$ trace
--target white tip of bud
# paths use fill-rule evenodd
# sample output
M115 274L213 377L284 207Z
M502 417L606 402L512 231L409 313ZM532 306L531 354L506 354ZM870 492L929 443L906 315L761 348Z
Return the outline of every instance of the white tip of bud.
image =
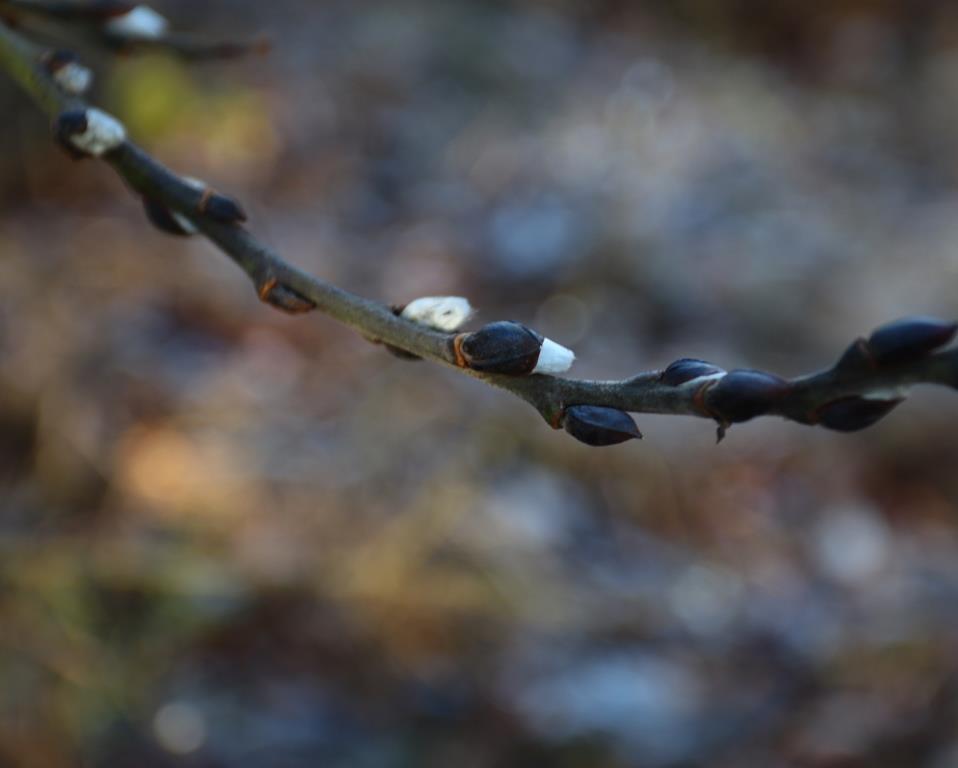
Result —
M875 400L886 401L907 398L911 391L911 387L903 384L902 386L874 389L862 394L862 398L868 400Z
M532 373L556 374L568 371L574 362L575 354L570 350L547 338L542 343L538 360Z
M459 330L472 316L475 312L466 298L453 296L443 297L422 297L411 302L401 311L401 316L416 323L438 330L450 332Z
M83 152L98 157L120 146L126 140L126 132L123 124L107 113L96 108L90 108L85 111L87 127L83 133L72 134L69 138L70 142L78 149Z
M169 23L166 18L147 6L138 5L125 14L109 21L106 25L107 31L113 34L129 38L147 39L154 40L162 38L169 31Z
M198 230L194 223L191 220L179 213L171 210L170 213L175 222L183 231L186 235L193 235L197 234Z
M69 63L59 68L52 76L62 90L71 95L83 95L91 86L93 82L93 74L91 70L84 66L76 63Z

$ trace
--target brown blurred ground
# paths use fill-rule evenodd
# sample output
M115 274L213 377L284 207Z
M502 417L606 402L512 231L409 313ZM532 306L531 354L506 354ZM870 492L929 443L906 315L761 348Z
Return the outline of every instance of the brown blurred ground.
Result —
M0 97L0 605L0 766L475 766L958 766L958 418L953 395L922 390L878 427L852 437L766 420L736 427L719 448L706 421L641 417L645 442L597 452L552 431L515 399L433 366L401 363L324 318L286 319L260 306L243 276L207 244L167 239L149 229L135 203L105 167L71 163L49 145L44 121L5 83ZM517 318L577 350L580 377L622 377L685 355L796 374L830 363L853 337L906 312L955 316L958 291L958 12L950 3L900 2L358 2L179 2L158 5L185 26L239 35L269 29L277 45L271 58L192 68L165 57L102 62L99 95L162 160L241 197L256 232L296 263L357 292L395 303L435 292L468 294L484 319Z

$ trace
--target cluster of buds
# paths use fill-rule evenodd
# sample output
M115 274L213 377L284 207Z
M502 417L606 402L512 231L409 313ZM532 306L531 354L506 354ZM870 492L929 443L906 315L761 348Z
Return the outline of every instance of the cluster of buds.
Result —
M950 343L958 331L958 323L927 317L908 317L889 323L874 330L868 339L860 338L851 345L835 366L838 371L845 373L861 371L890 370L919 360ZM876 389L861 395L843 397L820 406L811 416L811 421L837 431L857 431L871 426L896 408L909 395L907 386L888 389Z
M91 70L79 63L78 57L73 52L64 50L55 50L44 53L41 64L64 93L73 96L81 96L87 92L93 83L94 78Z
M698 411L718 421L720 440L728 426L770 413L788 413L788 399L800 385L764 371L741 369L727 372L705 361L683 358L671 364L659 377L666 386L694 388L693 399ZM958 331L958 323L923 317L903 318L876 329L867 339L861 338L852 344L835 367L834 374L840 377L890 370L919 360L951 342ZM877 387L863 393L842 396L819 405L809 414L793 417L798 420L843 432L857 431L871 426L889 413L904 400L908 393L907 387Z
M82 109L70 110L60 114L55 121L54 126L55 137L62 147L74 158L99 157L120 147L126 141L126 131L122 123L108 113L93 107Z

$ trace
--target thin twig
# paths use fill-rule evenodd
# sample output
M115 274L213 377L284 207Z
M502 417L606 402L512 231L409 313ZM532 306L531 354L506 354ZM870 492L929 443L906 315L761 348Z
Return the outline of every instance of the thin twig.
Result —
M837 364L822 372L789 380L757 371L727 371L698 361L679 361L663 371L649 371L623 381L584 381L539 374L511 375L489 372L496 366L475 365L462 353L470 335L440 332L406 319L383 304L355 295L296 268L260 242L240 223L242 216L213 216L212 197L238 208L231 200L174 173L127 140L101 155L138 195L184 217L247 273L261 298L279 309L296 312L317 310L360 332L367 339L430 361L442 363L517 395L534 407L553 428L564 427L576 437L592 444L606 444L639 435L621 427L605 410L697 416L717 421L720 437L728 425L763 415L775 415L804 424L820 424L843 431L865 428L883 416L903 399L910 385L926 383L958 388L958 349L935 351L950 342L957 326L940 321L909 320L855 342ZM90 108L84 101L64 93L43 64L44 51L0 21L0 65L52 120ZM487 333L495 347L497 328Z

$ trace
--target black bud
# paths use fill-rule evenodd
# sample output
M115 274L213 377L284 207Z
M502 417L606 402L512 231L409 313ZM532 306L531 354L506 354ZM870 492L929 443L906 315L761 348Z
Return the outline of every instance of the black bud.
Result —
M820 408L817 413L818 421L822 426L836 431L849 432L861 430L873 425L901 403L903 399L899 398L887 400L881 399L869 399L857 396L850 396L833 401Z
M911 317L898 320L876 329L871 335L868 341L868 347L876 363L889 365L904 363L917 359L950 342L958 330L958 323L945 321L929 317Z
M61 147L74 159L82 159L88 155L76 147L71 140L72 137L85 133L89 126L86 110L72 110L61 113L54 122L54 135Z
M181 223L165 205L149 197L143 197L143 203L145 212L150 222L158 229L168 234L181 237L190 236L193 232L183 227Z
M237 223L246 221L248 216L237 201L219 193L214 192L205 197L200 210L214 220L226 223Z
M778 376L755 370L740 369L731 371L708 390L705 395L705 403L710 413L717 418L730 423L743 422L768 412L784 395L788 389L788 382Z
M641 439L642 436L632 417L627 413L613 408L598 406L577 405L569 407L565 410L562 423L566 431L576 439L588 445L598 447L618 444L633 439Z
M487 325L476 332L458 335L454 340L457 362L463 367L467 367L477 371L510 375L527 375L534 369L538 360L543 339L535 332L523 325L510 321L499 321Z
M78 62L78 57L74 52L62 49L58 49L45 54L43 58L43 63L48 72L54 74L64 67Z
M671 386L678 386L694 379L715 374L722 373L723 369L705 361L689 358L682 358L670 364L661 375L661 381L665 384Z

